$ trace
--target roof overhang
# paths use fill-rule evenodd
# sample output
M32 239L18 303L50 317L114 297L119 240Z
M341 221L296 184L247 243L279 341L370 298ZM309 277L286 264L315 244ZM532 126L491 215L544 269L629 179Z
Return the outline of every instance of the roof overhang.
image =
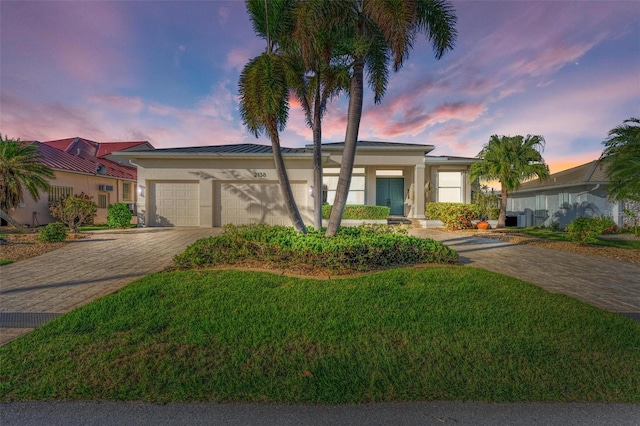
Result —
M541 186L533 188L520 189L513 191L509 191L509 194L519 194L550 190L568 188L578 187L585 186L592 186L609 185L610 182L606 181L591 181L587 182L581 182L555 185Z
M386 142L379 145L368 145L364 143L357 145L357 152L361 153L364 152L373 152L377 153L384 152L414 152L422 154L425 154L434 150L436 146L432 145L409 144L401 143ZM322 145L322 151L340 152L344 150L344 143L331 143ZM304 145L306 150L313 150L313 144Z
M269 159L273 158L273 153L216 153L204 152L200 153L188 152L168 152L160 150L152 150L150 151L120 151L114 152L110 155L134 160L137 159L181 159L187 160L197 159L201 160L206 159L254 159ZM288 160L306 160L313 159L313 153L283 153L282 156ZM329 154L323 155L323 160L328 160Z
M425 156L424 161L425 164L434 165L470 165L481 160L474 158L453 157L443 156L436 157L429 156Z

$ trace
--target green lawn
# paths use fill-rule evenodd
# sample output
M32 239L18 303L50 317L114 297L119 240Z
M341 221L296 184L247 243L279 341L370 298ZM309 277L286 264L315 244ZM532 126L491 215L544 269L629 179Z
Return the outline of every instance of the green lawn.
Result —
M271 274L234 271L188 271L150 275L113 294L60 317L37 330L0 348L0 397L1 401L57 399L157 401L245 401L303 403L351 403L406 400L566 401L640 401L640 324L560 295L548 293L521 281L478 269L454 266L423 269L397 269L364 276L329 281L283 277Z
M0 259L0 266L5 265L7 265L12 263L15 261L8 259Z
M546 228L523 228L518 230L518 231L534 237L558 241L571 241L568 233L556 231ZM621 240L615 239L607 239L600 237L595 245L627 249L640 249L640 238L628 239Z

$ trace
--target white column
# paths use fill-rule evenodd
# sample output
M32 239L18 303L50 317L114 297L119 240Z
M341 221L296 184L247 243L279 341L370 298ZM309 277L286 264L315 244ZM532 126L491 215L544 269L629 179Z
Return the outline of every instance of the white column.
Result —
M420 219L426 219L425 212L425 164L421 163L415 166L414 175L414 182L415 190L413 210L413 218Z

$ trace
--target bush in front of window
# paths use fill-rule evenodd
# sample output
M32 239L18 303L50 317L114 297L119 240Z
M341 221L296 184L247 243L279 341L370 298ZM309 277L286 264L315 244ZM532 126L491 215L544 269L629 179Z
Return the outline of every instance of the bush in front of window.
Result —
M127 204L125 203L117 203L108 206L107 225L111 228L126 228L130 225L132 218L132 214Z
M81 225L93 223L94 218L97 212L97 204L91 200L92 197L82 193L81 194L72 196L59 200L49 207L52 216L56 218L69 227L70 232L76 233Z
M54 222L56 223L51 223L39 229L39 241L44 242L61 242L65 240L67 236L67 228L64 224L59 222Z
M446 228L450 230L472 229L473 225L472 220L483 217L482 207L477 204L451 203L447 202L432 202L427 205L426 214L427 218L433 220L438 220L442 221Z
M346 205L345 208L342 219L347 220L383 220L388 219L390 212L390 208L386 206L358 205ZM322 212L322 219L329 219L332 206L327 204L328 205L323 205Z

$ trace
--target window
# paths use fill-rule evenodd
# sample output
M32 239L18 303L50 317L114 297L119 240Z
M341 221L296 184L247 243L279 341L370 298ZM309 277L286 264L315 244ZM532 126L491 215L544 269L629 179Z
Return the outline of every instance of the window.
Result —
M132 199L131 192L131 188L132 186L130 182L123 182L122 191L123 189L123 201L131 201Z
M358 204L363 205L365 200L365 172L364 168L354 168L351 182L347 199L347 204ZM336 193L338 180L339 168L323 168L323 182L327 189L327 203L333 205Z
M109 203L109 194L105 193L99 193L98 196L98 208L105 209L108 207Z
M463 176L462 172L438 172L438 202L456 202L458 203L463 202L462 189Z
M535 201L536 203L536 210L539 211L545 211L546 209L546 196L544 195L536 195Z
M567 192L562 192L564 193L559 193L559 207L562 208L569 208L570 206L570 200L569 193Z
M50 186L48 194L48 204L50 205L54 204L60 200L68 197L73 195L73 187L59 186Z

